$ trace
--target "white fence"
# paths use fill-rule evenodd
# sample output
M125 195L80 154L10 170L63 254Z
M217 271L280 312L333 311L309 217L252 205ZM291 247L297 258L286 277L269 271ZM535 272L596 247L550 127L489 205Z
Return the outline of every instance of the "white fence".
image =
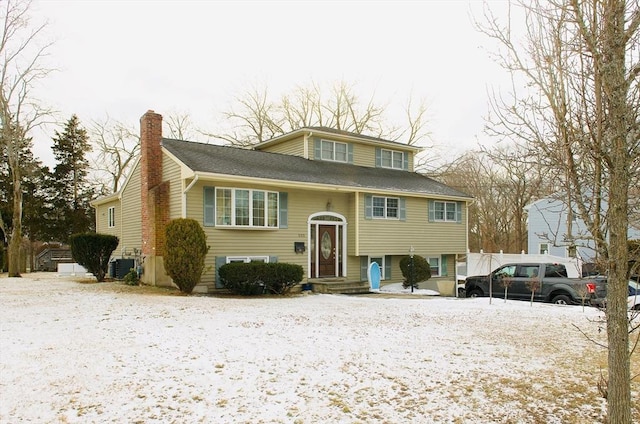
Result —
M92 274L87 271L84 267L76 263L58 263L57 270L58 276L92 276Z

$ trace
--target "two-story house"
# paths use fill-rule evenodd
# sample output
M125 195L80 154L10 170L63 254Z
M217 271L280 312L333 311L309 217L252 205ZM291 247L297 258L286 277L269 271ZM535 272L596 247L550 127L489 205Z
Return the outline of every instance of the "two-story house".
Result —
M456 257L467 252L467 205L472 197L413 171L414 160L419 148L399 143L327 128L303 128L246 149L162 138L162 116L149 110L141 119L141 155L119 193L95 200L97 232L117 235L121 241L113 259L138 256L143 269L142 282L153 285L172 284L163 267L164 228L172 218L192 218L202 224L210 248L206 261L207 269L196 291L212 291L220 287L215 271L223 264L236 261L276 261L298 264L304 267L305 281L319 291L329 291L331 285L366 281L366 269L374 260L381 266L383 283L403 281L398 262L412 249L429 260L434 280L455 280Z

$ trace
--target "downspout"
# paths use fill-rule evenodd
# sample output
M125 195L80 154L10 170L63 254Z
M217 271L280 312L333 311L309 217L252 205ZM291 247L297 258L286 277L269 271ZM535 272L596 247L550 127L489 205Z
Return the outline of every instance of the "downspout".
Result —
M186 218L187 212L187 194L189 190L193 187L198 180L200 175L196 174L194 178L190 184L183 190L182 207L182 218Z
M313 133L312 132L308 132L310 133L304 135L303 148L303 155L305 159L309 159L309 138L312 137Z

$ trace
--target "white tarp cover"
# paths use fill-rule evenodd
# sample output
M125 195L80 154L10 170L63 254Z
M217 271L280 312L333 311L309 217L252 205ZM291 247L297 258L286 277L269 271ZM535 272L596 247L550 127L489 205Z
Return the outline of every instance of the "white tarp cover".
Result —
M483 275L487 275L502 265L510 263L554 263L565 264L569 278L579 278L581 275L582 263L581 259L561 257L545 254L526 254L486 253L482 252L480 253L467 253L466 258L466 268L464 263L459 264L457 268L457 278L459 281L463 280L468 276Z

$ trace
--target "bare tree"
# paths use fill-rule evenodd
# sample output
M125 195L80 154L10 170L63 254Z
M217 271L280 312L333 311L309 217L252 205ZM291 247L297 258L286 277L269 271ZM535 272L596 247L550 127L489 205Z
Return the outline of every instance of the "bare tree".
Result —
M177 112L173 113L168 113L165 124L168 129L168 133L171 138L182 140L188 140L196 138L195 136L196 132L193 123L189 114L185 112Z
M232 128L225 133L221 134L207 134L227 142L232 145L239 146L247 146L265 141L284 132L281 127L281 123L279 115L276 111L276 105L269 100L267 87L261 89L255 86L250 90L234 99L238 106L232 108L228 111L223 113L224 118L232 124Z
M500 146L490 150L471 151L436 170L431 175L437 179L464 192L474 194L474 202L469 205L469 248L473 251L484 250L490 252L504 251L505 252L518 253L527 248L527 237L526 218L523 211L524 206L541 195L547 194L543 177L535 165L526 159L526 152L516 146Z
M490 131L496 136L516 141L529 151L551 175L560 175L558 190L568 204L568 209L586 223L600 258L607 264L608 280L607 322L609 375L607 397L609 422L631 423L629 344L626 303L628 270L626 237L629 223L629 186L637 178L640 136L638 84L640 71L639 50L640 3L636 0L542 0L510 2L516 6L514 12L522 13L526 22L525 33L518 38L513 35L510 19L505 25L488 10L479 28L501 46L495 58L514 76L511 98L494 95Z
M9 246L9 276L20 276L20 248L22 241L22 216L23 192L22 187L23 171L19 153L29 147L31 140L27 135L33 128L41 124L46 116L50 115L50 110L44 108L31 93L37 81L47 76L51 70L43 66L42 62L51 43L40 44L39 40L43 35L46 24L31 26L29 13L30 1L7 0L0 4L0 23L2 27L0 39L0 148L6 150L13 186L13 215Z
M415 102L410 98L405 109L406 124L390 124L387 118L387 104L379 103L373 94L368 98L363 99L357 92L356 85L343 81L338 81L326 88L314 82L307 86L298 86L278 100L271 100L267 88L253 87L248 91L236 97L234 106L222 115L233 126L225 132L208 135L238 146L249 146L304 127L325 127L397 141L414 144L428 137L426 115L427 109L425 101Z
M95 154L92 158L92 178L94 186L99 187L96 192L102 195L114 193L118 191L132 166L140 148L139 141L139 133L134 129L120 122L112 121L108 117L101 121L94 121L89 128L90 137Z

